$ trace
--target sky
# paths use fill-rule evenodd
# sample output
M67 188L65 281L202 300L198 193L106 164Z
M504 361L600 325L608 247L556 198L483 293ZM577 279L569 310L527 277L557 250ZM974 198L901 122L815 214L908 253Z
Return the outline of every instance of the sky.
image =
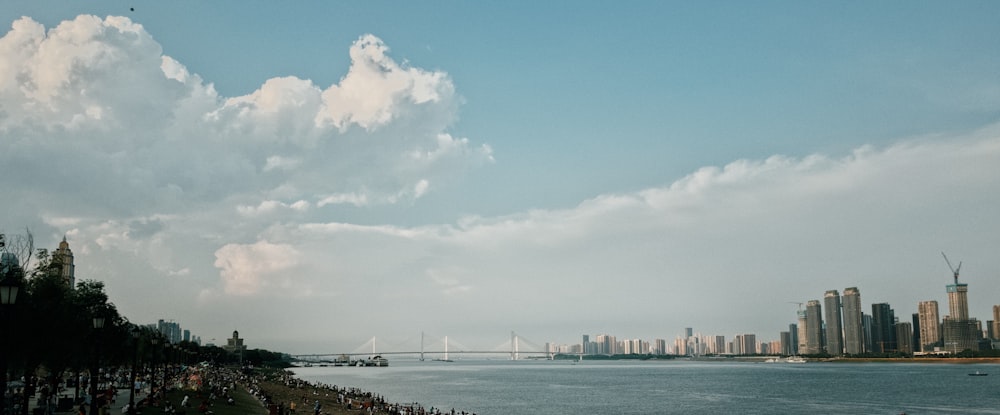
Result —
M1000 297L1000 31L998 2L563 2L362 2L30 1L14 0L0 8L0 164L3 174L0 231L14 235L30 228L38 248L55 249L64 236L75 254L77 279L101 280L120 313L139 325L171 319L207 342L223 343L237 329L250 347L300 354L355 352L375 337L382 350L416 350L422 331L431 343L449 335L452 350L501 348L516 331L523 347L578 343L582 334L672 340L688 327L706 335L754 334L771 341L796 320L797 302L823 298L824 291L858 286L864 307L887 301L904 322L923 300L938 300L944 317L952 274L940 253L962 264L960 281L969 284L970 314L985 322Z

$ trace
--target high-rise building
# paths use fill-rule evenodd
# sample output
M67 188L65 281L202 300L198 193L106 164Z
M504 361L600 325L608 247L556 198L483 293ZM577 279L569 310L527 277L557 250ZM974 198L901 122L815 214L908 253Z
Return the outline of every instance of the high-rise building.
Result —
M988 326L992 328L992 340L1000 340L1000 305L993 305L993 319L991 324Z
M753 355L758 353L755 334L739 334L734 337L733 348L733 354L740 355Z
M922 301L918 303L918 307L920 350L926 352L935 350L933 348L941 345L940 319L938 313L938 301L930 300L928 301Z
M873 352L878 353L891 353L896 351L896 343L894 326L895 322L894 312L887 303L880 303L876 304L872 304L872 334Z
M822 308L818 300L809 300L806 306L806 345L805 354L818 354L822 353L824 349L823 334Z
M913 353L914 352L921 351L920 344L920 334L919 313L913 313L911 316L912 328L911 338L910 340Z
M785 356L789 356L794 354L793 349L792 337L790 331L783 331L779 333L780 349L780 354Z
M862 324L863 340L864 348L865 352L870 353L875 351L873 340L874 336L872 330L873 324L873 320L871 314L864 314L862 317Z
M582 336L582 341L581 346L582 354L591 354L590 348L589 346L590 344L589 335L585 334L583 335Z
M790 349L788 355L797 355L799 342L798 337L798 325L794 323L789 324L789 335L790 337L789 341L789 345Z
M968 285L958 282L959 272L954 272L954 283L946 286L949 304L949 315L944 318L941 325L943 344L945 350L955 353L967 350L978 350L980 340L982 336L981 323L977 320L969 317L968 308Z
M800 308L797 312L798 321L797 328L797 353L801 353L803 354L807 353L807 339L808 335L807 330L807 311L802 309L800 304Z
M71 289L75 288L75 273L74 256L64 235L64 237L57 249L53 252L52 257L53 264L58 264L60 271L60 276L65 284Z
M826 351L831 355L843 355L843 323L841 313L841 302L838 290L827 290L824 296L825 316L825 321Z
M844 352L850 355L861 354L865 352L862 325L863 314L859 290L855 287L850 287L845 289L843 297Z
M912 344L910 343L912 336L912 325L908 322L900 322L895 324L895 337L897 341L896 350L900 353L905 353L909 354L913 352Z
M963 283L958 283L956 278L955 283L946 286L948 295L949 309L949 316L952 320L961 321L969 320L968 305L968 285Z

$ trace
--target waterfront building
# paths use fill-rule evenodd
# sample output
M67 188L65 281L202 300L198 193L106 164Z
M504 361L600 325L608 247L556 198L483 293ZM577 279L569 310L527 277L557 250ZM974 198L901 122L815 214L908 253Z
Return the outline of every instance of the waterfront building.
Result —
M940 321L938 313L938 301L930 300L928 301L922 301L918 303L918 308L920 348L921 351L933 351L934 347L941 346L941 342L942 338L940 330Z
M726 345L725 336L721 335L716 335L713 342L711 342L711 348L710 346L711 353L716 354L724 354L726 351Z
M51 260L54 265L58 265L59 269L59 274L65 284L71 289L75 289L75 272L74 257L65 236L64 236L57 249L52 253Z
M592 354L590 350L590 344L589 335L583 333L582 338L581 348L583 354Z
M855 287L850 287L845 289L843 296L843 310L844 350L845 354L854 355L865 353L863 338L862 323L863 314L859 290Z
M913 349L911 341L913 334L912 325L908 322L900 322L895 324L896 350L900 353L913 354Z
M992 330L991 338L994 340L1000 340L1000 305L993 305L993 319L989 326Z
M758 354L756 338L755 334L739 334L734 337L733 348L733 354L738 355L751 355Z
M922 351L920 345L920 335L919 314L914 312L911 316L912 327L911 342L913 352Z
M827 353L834 356L843 354L843 323L841 313L841 300L838 290L827 290L824 296L825 316L825 326L826 348Z
M896 342L894 325L895 321L894 312L887 303L872 304L872 334L873 352L878 353L891 353L896 351Z
M823 332L822 309L819 300L809 300L806 306L806 341L805 354L820 354L824 351Z
M872 316L868 314L864 314L862 317L862 325L863 339L864 349L866 353L870 353L874 351L873 340L872 327L873 325L872 320Z
M968 285L957 281L959 274L954 272L954 283L946 286L949 304L949 315L944 318L941 325L943 343L945 350L955 353L967 350L979 350L979 341L982 337L981 323L976 319L969 318L968 305Z
M952 320L959 321L964 321L969 320L968 303L968 285L964 283L957 283L957 276L954 284L950 284L946 286L948 296L949 308L949 316Z
M790 331L783 331L779 333L780 349L780 354L782 355L789 356L794 354L792 344L792 337Z
M789 355L798 355L798 348L799 342L798 337L798 328L797 324L793 323L789 324L789 328L790 342L789 340L790 351Z
M797 329L797 348L798 353L806 353L807 347L807 315L806 310L801 309L801 306L797 313L798 320Z
M655 345L655 354L664 355L668 354L667 343L666 339L655 339L654 343Z

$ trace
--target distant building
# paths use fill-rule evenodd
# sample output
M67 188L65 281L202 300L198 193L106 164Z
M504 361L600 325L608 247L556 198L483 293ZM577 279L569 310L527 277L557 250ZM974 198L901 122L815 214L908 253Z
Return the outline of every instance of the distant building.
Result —
M921 351L920 334L920 330L919 313L912 313L911 316L912 327L911 340L910 340L913 353Z
M992 332L991 339L996 340L1000 340L1000 305L993 305L993 319L989 326Z
M838 290L829 290L824 294L825 318L825 323L826 351L831 355L843 355L843 322L841 314L841 300Z
M53 263L59 266L59 274L65 284L71 289L75 289L75 272L74 257L65 236L57 248L52 254L51 259Z
M954 272L954 283L946 286L949 304L949 315L943 319L941 326L944 350L955 353L967 350L978 350L982 334L981 324L978 320L969 318L968 305L968 284L958 283L958 273Z
M798 337L798 325L794 323L789 324L789 334L790 338L789 341L789 345L790 349L788 355L797 355L798 353L799 342Z
M925 352L929 351L933 351L935 347L941 346L940 318L938 312L938 301L930 300L928 301L922 301L918 303L919 332L920 344L920 350Z
M844 290L842 305L843 309L844 350L845 354L854 355L865 353L863 330L863 314L859 290L855 287L849 287Z
M246 345L244 343L244 339L240 338L238 331L233 331L233 337L227 340L227 344L221 348L231 353L241 353L247 349Z
M801 309L801 305L800 308L797 312L798 321L797 328L797 353L807 353L807 314L806 310Z
M872 341L874 353L891 353L897 350L894 325L895 321L894 312L887 303L879 303L877 304L872 304Z
M913 348L911 342L913 332L911 324L908 322L900 322L895 324L896 350L900 353L913 354Z
M822 353L824 349L823 334L822 308L818 300L809 300L806 306L806 345L804 354L818 354Z

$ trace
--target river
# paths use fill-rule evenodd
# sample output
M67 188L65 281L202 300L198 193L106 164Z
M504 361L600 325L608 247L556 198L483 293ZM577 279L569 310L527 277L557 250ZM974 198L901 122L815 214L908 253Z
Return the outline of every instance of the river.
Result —
M381 394L389 401L403 403L417 402L425 407L464 410L481 415L522 414L813 414L1000 414L1000 364L889 363L764 363L669 361L514 361L493 360L445 362L394 360L389 367L314 367L293 369L297 376L304 380L359 388ZM969 376L973 371L989 372L989 376Z

